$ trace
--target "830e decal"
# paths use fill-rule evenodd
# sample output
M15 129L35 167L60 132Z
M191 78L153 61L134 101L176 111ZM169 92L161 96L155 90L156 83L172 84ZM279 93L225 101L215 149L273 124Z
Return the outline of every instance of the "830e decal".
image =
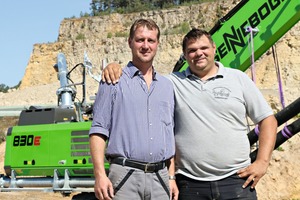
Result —
M27 135L22 135L20 136L14 136L13 145L14 147L21 146L39 146L40 144L41 136Z

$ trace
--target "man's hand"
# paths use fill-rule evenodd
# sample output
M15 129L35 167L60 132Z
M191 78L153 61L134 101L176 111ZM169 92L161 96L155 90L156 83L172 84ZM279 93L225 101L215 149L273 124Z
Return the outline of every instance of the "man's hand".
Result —
M114 196L114 194L113 187L111 182L105 174L104 176L98 177L95 180L94 190L96 198L100 200L112 200Z
M170 196L171 198L169 199L174 200L178 200L179 191L175 180L169 180L170 192Z
M102 81L110 84L111 83L116 84L119 80L120 77L122 73L122 69L120 65L121 64L114 63L110 63L103 69L102 74Z
M268 117L259 122L259 131L260 129L259 138L259 147L257 157L255 161L252 164L245 168L238 171L237 173L239 177L246 178L247 176L247 179L243 185L243 188L247 187L252 181L251 188L253 188L256 186L258 182L265 174L269 165L271 157L271 155L275 145L277 132L277 121L273 114L272 115Z
M251 188L254 188L257 184L260 179L266 174L269 163L258 161L260 160L257 160L247 167L238 171L237 173L239 177L243 178L248 177L242 187L245 188L251 183Z

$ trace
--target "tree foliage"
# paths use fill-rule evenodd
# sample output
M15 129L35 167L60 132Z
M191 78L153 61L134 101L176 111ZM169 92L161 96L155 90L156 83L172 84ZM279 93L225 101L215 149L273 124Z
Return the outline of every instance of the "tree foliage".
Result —
M0 84L0 92L2 92L6 93L8 91L9 87L4 84Z
M166 8L178 5L181 5L194 2L196 3L200 3L208 0L93 0L90 4L91 14L93 16L97 16L102 14L113 13L111 12L126 13L144 11L149 10Z
M9 89L15 89L19 88L19 87L21 83L21 80L16 86L10 87L4 84L0 84L0 92L5 93L7 93Z

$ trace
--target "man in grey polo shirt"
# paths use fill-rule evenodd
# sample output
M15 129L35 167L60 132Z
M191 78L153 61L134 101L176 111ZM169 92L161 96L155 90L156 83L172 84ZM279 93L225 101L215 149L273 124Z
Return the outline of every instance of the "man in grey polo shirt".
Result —
M155 70L152 64L158 47L160 34L159 27L151 20L140 19L135 21L131 27L128 42L132 52L132 59L123 70L123 75L118 84L114 85L101 82L99 88L94 106L92 126L90 130L90 146L91 154L94 166L95 182L95 195L98 199L131 200L169 200L171 195L175 195L172 189L170 193L168 166L175 153L174 128L173 116L174 112L174 93L172 83L166 78L158 74ZM104 154L111 163L108 178L105 172L104 163Z
M170 78L174 85L175 95L175 131L176 153L176 176L180 200L209 199L257 199L254 187L267 170L276 139L277 123L272 110L254 83L245 73L235 69L225 67L219 62L214 62L216 47L209 33L198 29L192 29L184 38L182 43L183 53L189 65L187 71L171 73ZM247 133L247 115L254 123L259 125L259 151L256 161L251 164L249 155L250 149Z
M176 160L175 165L171 165L169 171L171 175L176 172L176 181L179 191L179 200L210 199L257 199L255 186L267 170L276 139L277 123L272 110L252 80L244 73L236 69L226 68L219 62L214 62L216 47L209 33L198 29L192 29L184 38L182 43L183 53L189 65L186 71L172 73L169 77L174 86L175 96L175 126ZM259 128L259 147L257 159L251 164L249 155L250 149L247 133L247 115ZM109 73L109 68L104 74ZM107 75L105 79L111 79Z

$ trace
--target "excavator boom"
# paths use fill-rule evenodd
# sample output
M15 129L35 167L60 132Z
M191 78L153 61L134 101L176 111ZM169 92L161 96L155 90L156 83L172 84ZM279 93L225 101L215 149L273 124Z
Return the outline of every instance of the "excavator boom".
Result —
M254 52L254 60L257 60L289 30L300 20L300 0L242 0L239 4L230 11L227 15L220 19L216 25L210 30L213 39L217 47L216 55L215 59L222 62L226 67L235 68L244 71L248 69L251 65L252 52ZM172 71L184 71L188 66L185 60L179 60Z

